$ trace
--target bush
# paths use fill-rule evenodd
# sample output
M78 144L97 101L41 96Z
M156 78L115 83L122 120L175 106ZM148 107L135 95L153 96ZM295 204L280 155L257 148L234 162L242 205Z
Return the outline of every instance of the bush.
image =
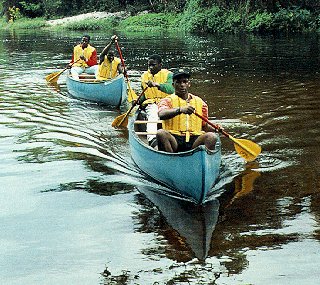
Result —
M163 30L170 29L176 29L179 22L180 16L177 14L171 13L167 14L161 13L158 14L154 13L148 13L130 17L121 21L119 24L119 29L126 30L137 31L154 30L165 29Z
M79 21L68 23L66 24L61 27L70 30L83 30L81 31L88 30L108 30L117 26L117 21L115 17L111 17L103 19L96 20L98 19L87 19Z
M309 30L312 25L313 25L314 21L314 20L311 15L310 11L304 9L300 9L297 7L292 7L294 8L284 9L280 9L274 16L274 26L278 28L276 29L280 31L284 31L299 32Z
M248 20L246 29L251 32L262 32L270 31L274 29L274 25L273 18L272 14L264 11L265 12L257 12L250 16Z
M21 10L24 16L27 17L33 18L40 17L43 15L43 11L42 6L40 3L28 3L25 1L21 1L20 4L22 8L22 10Z

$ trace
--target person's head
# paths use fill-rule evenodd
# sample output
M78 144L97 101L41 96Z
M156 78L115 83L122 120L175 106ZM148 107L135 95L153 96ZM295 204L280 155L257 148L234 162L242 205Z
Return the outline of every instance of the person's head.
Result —
M191 85L189 80L191 76L191 72L189 70L181 68L178 68L173 70L173 86L175 90L175 94L180 97L183 97L183 95L187 95L188 93L188 89Z
M151 74L154 75L160 71L162 67L162 59L160 55L154 54L155 55L151 55L148 60L148 67Z
M111 62L114 60L115 54L114 50L109 50L107 54L107 59Z
M83 35L82 39L81 40L82 47L85 48L87 47L90 41L90 36L88 35Z

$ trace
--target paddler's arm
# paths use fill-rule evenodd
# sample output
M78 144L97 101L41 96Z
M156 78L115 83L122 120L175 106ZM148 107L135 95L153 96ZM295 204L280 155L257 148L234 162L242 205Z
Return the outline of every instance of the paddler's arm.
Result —
M172 86L173 81L172 77L172 73L169 73L167 78L166 82L162 83L159 83L151 81L151 80L146 83L150 88L154 87L163 92L167 94L173 94L175 90L174 89L173 84Z
M158 115L161 121L162 120L170 119L178 115L183 114L190 114L194 113L194 109L192 106L188 106L175 108L162 108L159 104L159 110ZM162 99L161 101L165 100L166 99Z
M172 94L176 91L175 90L172 83L173 83L172 73L171 72L168 74L167 81L165 83L161 83L157 88L161 91L168 94Z
M111 42L110 40L109 44L107 44L101 53L99 57L100 64L104 61L105 57L110 49L112 45L118 38L116 35L113 35L111 38Z

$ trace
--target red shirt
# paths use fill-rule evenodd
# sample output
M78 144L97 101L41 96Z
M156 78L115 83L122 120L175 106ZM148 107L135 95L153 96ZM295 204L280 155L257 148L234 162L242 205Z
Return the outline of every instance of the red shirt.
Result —
M88 66L92 66L97 65L97 52L95 48L94 50L91 55L91 56L86 62ZM73 53L72 58L70 63L73 63L74 61L74 55Z

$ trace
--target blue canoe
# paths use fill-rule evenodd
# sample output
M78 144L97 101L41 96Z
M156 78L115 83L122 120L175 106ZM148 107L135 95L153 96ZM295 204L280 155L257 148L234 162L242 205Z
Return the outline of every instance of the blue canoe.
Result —
M76 80L69 75L67 77L66 83L68 91L73 97L110 106L116 107L118 108L127 97L127 86L124 79L124 75L119 75L113 79L106 81L95 81L92 79L80 76L80 80Z
M131 119L129 123L129 142L131 150L131 155L134 162L142 171L154 179L164 184L175 191L179 194L189 198L198 204L202 204L210 192L219 175L221 162L221 141L218 139L215 150L211 151L204 146L200 146L190 151L175 153L169 153L157 150L149 146L146 141L145 124L141 124L140 120L136 121L139 116L139 110Z

